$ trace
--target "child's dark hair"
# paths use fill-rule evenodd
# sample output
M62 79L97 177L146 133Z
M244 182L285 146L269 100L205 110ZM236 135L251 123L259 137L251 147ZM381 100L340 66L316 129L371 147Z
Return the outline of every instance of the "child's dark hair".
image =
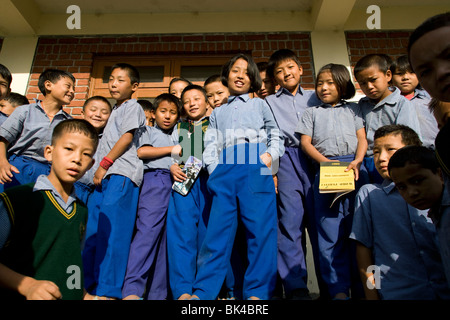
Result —
M84 111L86 106L92 101L101 101L108 105L111 112L112 108L111 104L105 97L101 96L97 95L98 96L93 96L89 98L84 102L83 107L83 111Z
M266 72L269 77L274 78L274 72L276 67L281 63L288 60L292 60L301 68L301 64L297 56L292 50L288 49L281 49L274 52L269 59L267 67Z
M130 79L131 84L135 84L135 83L139 84L140 82L140 74L137 68L130 64L126 63L118 63L111 67L111 74L115 69L119 69L124 70L127 72Z
M442 127L436 137L435 142L435 154L438 161L441 167L446 175L450 176L450 148L448 147L450 139L450 122Z
M46 70L40 74L38 81L38 85L39 89L44 96L46 95L45 82L48 81L55 83L61 79L62 78L70 78L75 85L76 80L72 73L66 71L55 69L48 69Z
M374 136L374 140L390 135L400 135L402 139L403 145L408 145L421 146L422 143L418 135L414 130L409 127L405 125L397 124L391 125L386 125L379 128L375 131Z
M435 110L439 107L440 103L441 103L439 99L432 97L428 105L429 111L434 114Z
M154 109L154 111L156 111L161 103L161 102L166 101L170 103L174 103L177 108L177 113L179 117L181 112L182 107L180 99L174 95L169 93L162 93L156 97L153 103Z
M320 73L326 72L330 72L334 83L338 92L340 99L351 99L355 95L356 91L354 84L352 83L350 74L347 68L343 65L330 63L322 67L319 71L316 78L315 87L317 88L318 81Z
M25 96L15 92L12 92L3 99L7 101L14 107L21 106L21 105L25 105L29 104L29 101Z
M221 79L221 75L219 74L215 74L213 75L208 77L205 81L203 86L205 87L206 86L209 84L216 82L222 82Z
M180 81L187 83L187 85L191 85L192 83L188 80L184 78L180 77L176 77L178 78L174 78L170 81L169 86L169 90L173 83Z
M206 90L201 86L193 84L191 84L184 88L181 94L181 103L183 103L183 98L186 92L193 90L197 90L201 92L205 98L205 101L208 101L207 94L206 95Z
M242 59L246 61L248 65L247 68L247 73L250 80L250 87L249 92L257 92L262 87L262 82L258 68L252 57L249 56L243 53L239 53L230 59L222 68L221 76L222 78L222 82L224 86L228 87L228 78L231 70L233 66L237 60Z
M388 55L384 54L368 54L360 59L356 64L354 68L354 72L355 78L362 71L373 66L376 66L379 70L385 74L386 74L389 69L390 71L390 67L392 63L392 60Z
M409 59L407 55L403 55L392 61L390 68L392 74L397 73L401 74L405 74L407 72L413 72L412 68L410 64Z
M94 151L96 150L98 145L99 139L98 133L94 127L87 121L83 119L68 119L59 123L53 130L51 144L55 145L56 141L65 133L79 132L82 133L92 140L94 144Z
M408 44L408 56L412 46L416 41L427 33L445 26L450 26L450 12L444 12L446 13L439 14L431 17L427 19L414 30L410 36ZM422 49L427 51L427 48Z
M10 71L7 67L2 64L0 64L0 74L8 83L8 87L10 87L12 80L12 75Z
M138 99L137 102L138 103L140 104L144 111L152 112L155 111L156 108L154 106L149 100L142 99Z
M268 66L268 62L262 61L264 62L258 62L257 65L259 72L261 72L266 71Z
M406 146L396 151L389 160L388 167L389 174L393 168L402 168L409 164L419 164L422 168L431 170L432 172L436 174L440 166L433 151L423 146Z

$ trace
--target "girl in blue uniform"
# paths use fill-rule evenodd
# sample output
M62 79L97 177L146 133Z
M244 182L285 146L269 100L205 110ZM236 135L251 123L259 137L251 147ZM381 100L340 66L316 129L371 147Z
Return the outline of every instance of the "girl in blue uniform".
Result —
M320 271L323 279L326 283L331 297L335 299L347 299L352 285L352 271L356 280L358 280L358 274L355 269L356 263L354 259L355 254L349 240L353 211L355 192L351 192L341 197L333 204L334 193L319 194L319 176L320 172L318 164L322 162L337 161L350 162L345 171L353 170L357 182L356 189L363 184L368 182L368 175L362 163L367 149L367 143L365 130L359 107L356 103L349 103L343 99L351 99L355 93L355 88L351 81L349 72L344 65L328 64L320 69L316 81L316 94L323 104L306 109L300 121L296 130L301 136L301 144L303 151L317 163L317 168L313 187L314 191L314 214L316 226L318 232L319 262ZM351 294L356 294L354 289Z
M210 175L207 185L212 197L212 204L205 238L198 257L197 274L191 299L216 299L226 276L235 237L238 218L243 222L246 232L248 266L245 273L242 293L244 299L270 299L276 282L277 236L277 213L275 188L271 169L285 150L280 142L279 131L271 111L267 103L258 98L251 99L248 93L257 91L261 86L261 80L257 66L251 58L243 54L237 54L222 68L222 82L229 88L230 96L227 103L213 111L205 138L204 163Z

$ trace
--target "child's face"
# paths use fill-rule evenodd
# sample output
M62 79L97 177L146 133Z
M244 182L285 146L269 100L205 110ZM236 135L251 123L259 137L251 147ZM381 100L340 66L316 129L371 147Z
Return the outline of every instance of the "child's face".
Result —
M171 85L169 89L169 93L174 95L180 99L181 98L181 94L184 88L188 86L188 83L180 80L173 83Z
M331 73L326 71L321 73L320 73L318 77L316 89L316 93L320 100L325 103L333 106L337 104L340 100L340 96L331 74Z
M438 105L434 110L434 116L438 124L438 128L440 129L447 124L450 118L450 102L446 102L440 101Z
M195 121L200 119L204 117L207 111L207 104L204 94L198 90L194 89L188 91L184 93L182 102L183 106L188 118Z
M0 100L1 100L7 96L10 92L10 85L0 74Z
M162 101L157 107L154 114L155 122L158 126L160 128L164 130L168 130L172 128L177 122L178 118L178 111L177 107L174 103L167 101Z
M54 83L49 80L45 82L45 86L47 91L46 97L50 96L54 99L61 105L68 105L73 100L74 96L74 83L71 78L66 77L62 77Z
M52 183L61 185L72 184L82 177L86 171L90 169L93 164L93 156L95 152L93 140L81 132L67 132L62 134L60 138L56 140L55 145L47 145L44 150L44 155L47 160L52 163L49 179Z
M427 33L417 40L412 46L409 54L411 65L417 76L422 87L433 97L443 101L450 102L450 60L449 56L450 52L450 26L446 26L434 30Z
M389 83L392 77L391 75L391 71L389 70L385 73L380 70L377 66L372 66L359 72L356 76L358 82L362 91L369 99L374 100L378 102L382 100L387 97L390 93L389 88Z
M127 70L118 68L117 68L112 71L110 76L108 85L110 93L112 98L116 100L118 105L131 98L133 94L138 88L138 83L132 83Z
M8 116L13 112L15 108L9 101L5 100L0 100L0 111L6 115Z
M214 108L219 107L223 104L227 103L227 100L230 93L229 92L228 88L223 85L222 82L217 81L207 84L205 87L205 92L206 90L209 105L213 107Z
M399 168L392 168L390 172L391 179L394 181L397 188L401 195L408 204L420 210L429 209L440 200L443 188L443 180L440 169L435 174L429 169L425 169L419 164L406 163L405 167Z
M405 146L403 142L400 134L391 134L380 138L376 139L375 138L373 151L374 155L374 163L377 170L381 176L385 179L389 179L388 164L391 157L397 150Z
M405 95L410 94L414 92L419 83L416 74L412 72L408 71L406 73L402 73L397 70L396 71L392 76L392 84L400 89L401 93Z
M154 117L154 113L148 110L144 110L145 115L146 119L146 125L149 126L153 126Z
M92 124L99 133L106 125L111 113L111 107L103 101L99 100L91 100L84 108L83 112L85 120Z
M294 60L289 59L281 62L275 67L274 72L274 77L276 82L282 87L287 89L291 93L295 94L298 89L303 71L302 67L297 64Z
M262 81L262 85L260 90L258 90L257 94L259 98L263 99L269 95L274 94L275 92L275 84L273 80L269 77L268 76L266 71L261 71L260 74Z
M246 60L240 58L233 64L228 75L228 88L231 95L239 95L244 94L249 92L251 85L251 81L248 75L248 64Z

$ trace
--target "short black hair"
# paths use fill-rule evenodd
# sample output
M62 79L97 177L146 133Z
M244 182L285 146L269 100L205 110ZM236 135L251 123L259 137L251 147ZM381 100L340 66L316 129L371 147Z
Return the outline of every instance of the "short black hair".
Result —
M374 136L374 140L390 135L400 135L402 139L403 145L408 145L421 146L422 143L418 135L414 130L409 127L405 125L397 124L390 125L386 125L379 128L375 131Z
M144 111L154 112L155 108L152 102L148 100L144 99L139 99L138 98L137 103L140 104Z
M78 132L82 133L92 140L94 144L94 153L96 150L98 145L99 139L98 133L91 123L83 119L69 119L62 121L57 125L56 125L53 131L52 136L51 145L55 145L56 141L65 133Z
M268 62L266 74L270 76L268 77L274 78L274 72L276 67L281 63L288 60L292 60L301 68L301 64L297 56L292 50L288 49L282 49L275 51L270 57Z
M222 82L224 86L228 87L228 79L231 69L237 60L241 59L245 60L248 64L247 71L248 76L250 80L250 86L249 93L256 92L262 87L262 82L258 68L252 57L248 55L243 53L239 53L230 59L227 63L223 65L221 74Z
M57 69L47 69L39 75L38 84L39 89L44 96L46 95L45 82L48 81L55 83L61 79L62 78L67 78L71 79L75 86L76 79L70 72Z
M355 87L351 79L350 73L344 65L331 63L322 67L319 71L317 75L315 83L315 87L317 88L318 79L320 74L324 72L330 72L333 80L335 84L336 88L341 99L351 99L355 95L356 91Z
M446 123L438 133L435 140L435 151L436 157L441 167L446 174L450 177L450 150L449 146L450 136L450 122Z
M12 80L12 75L10 71L7 67L2 64L0 64L0 74L8 83L8 88L11 84Z
M105 97L98 95L97 96L93 96L89 98L84 102L83 106L83 110L84 112L85 108L91 101L95 101L95 100L104 102L106 104L109 106L110 110L112 110L112 107L110 102Z
M2 100L5 100L9 102L13 107L22 106L20 105L25 105L29 104L29 100L23 95L15 92L11 92Z
M261 72L266 71L268 66L268 62L264 61L262 62L258 62L257 65L259 71Z
M416 146L411 145L398 149L392 156L389 160L388 167L389 174L393 168L402 168L409 164L419 164L422 168L431 170L433 173L437 173L439 167L439 163L433 151L427 147L421 146Z
M450 26L450 12L446 12L444 13L438 14L427 19L414 30L411 34L409 38L408 46L407 51L409 56L411 48L416 41L427 33L445 26ZM426 48L423 49L426 50Z
M413 72L412 68L410 64L409 59L407 55L403 55L392 61L392 63L390 67L390 69L393 74L397 72L401 74L403 74L407 72Z
M205 98L206 101L208 101L206 91L203 86L193 84L186 86L183 90L181 94L180 100L183 105L183 97L186 92L193 90L197 90L201 92Z
M221 79L221 75L219 74L216 74L209 76L205 81L203 86L205 87L206 86L209 84L216 82L222 82Z
M357 62L354 68L354 73L355 77L362 71L369 68L373 66L377 66L379 70L383 72L385 75L388 70L389 70L392 63L392 59L386 54L378 53L374 53L376 54L370 54L366 55L357 61Z
M152 110L156 111L161 103L161 102L166 101L170 103L174 103L177 108L177 112L179 117L181 112L182 107L180 99L174 95L169 93L162 93L156 97L153 103L154 109Z
M139 84L140 82L140 74L137 68L134 66L130 64L126 63L117 63L111 67L111 74L115 69L119 69L124 70L127 72L130 79L131 84L135 84L135 83Z
M178 77L171 79L171 80L169 84L169 90L173 83L180 81L187 83L187 85L191 85L192 83L188 80L184 78L180 77Z

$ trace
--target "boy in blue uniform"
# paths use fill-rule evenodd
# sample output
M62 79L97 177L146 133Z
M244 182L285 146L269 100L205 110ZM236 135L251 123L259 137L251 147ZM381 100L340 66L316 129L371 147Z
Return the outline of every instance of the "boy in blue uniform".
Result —
M390 88L390 82L392 78L392 73L390 69L391 60L387 55L381 54L369 54L360 59L355 66L354 71L355 77L359 84L361 89L366 96L360 99L359 104L365 124L368 146L364 164L368 171L371 182L380 182L383 180L378 173L373 164L373 141L374 132L379 128L385 125L394 124L402 124L408 126L416 132L421 137L418 117L413 105L406 98L402 96L399 89L395 87Z
M421 88L416 75L412 70L407 55L398 57L391 65L390 68L392 75L392 84L400 89L401 95L408 99L411 102L415 109L418 117L423 144L426 147L434 149L434 141L438 132L438 126L435 118L428 108L431 98L427 92Z
M154 300L167 300L169 291L166 239L166 218L172 187L170 168L172 164L172 152L179 153L178 141L174 138L173 129L179 117L181 107L179 99L171 94L163 93L154 100L155 109L152 113L154 120L154 127L148 126L139 139L138 155L144 162L144 176L139 198L137 216L134 235L131 244L126 273L122 293L125 300L137 299Z
M35 183L10 188L0 195L0 276L0 295L3 300L19 298L19 294L30 300L53 299L79 300L90 296L84 296L81 252L80 247L87 219L87 209L75 196L73 185L93 164L93 158L98 142L98 136L94 128L86 120L73 119L60 122L54 129L51 145L45 146L44 155L52 164L49 176L40 175ZM70 276L77 280L69 281Z
M423 147L408 146L401 149L394 154L390 160L388 168L391 177L404 200L412 206L420 210L429 209L428 215L433 221L436 227L439 243L439 247L448 284L450 289L450 191L444 183L444 179L443 174L447 168L444 166L441 167L433 151Z
M170 287L174 299L184 300L191 297L195 275L197 271L197 257L204 237L210 209L210 196L206 187L208 176L206 170L202 169L188 193L184 196L173 190L171 194L167 216L167 243ZM204 147L204 136L209 124L209 119L206 115L207 111L207 99L206 92L201 86L189 85L182 91L181 102L187 118L179 122L174 133L176 138L182 149L181 158L172 155L177 162L171 165L170 170L174 181L182 182L188 177L182 170L189 156L193 156L201 160Z
M63 105L68 105L74 97L74 87L75 79L72 74L61 70L49 69L40 74L38 85L44 96L43 100L30 104L17 107L16 109L1 126L0 133L0 181L2 190L17 185L35 182L39 175L49 173L50 165L43 155L44 147L50 143L53 128L62 121L72 117L63 110ZM7 149L9 157L7 159Z
M28 99L24 96L18 93L12 92L11 92L2 100L0 100L0 126L15 109L17 107L23 105L29 104L29 103Z
M275 94L267 96L266 100L272 111L276 122L284 138L285 153L280 159L277 176L278 203L278 272L287 298L308 298L307 275L304 240L305 236L305 223L309 216L313 219L312 175L311 163L300 148L300 135L294 131L306 108L322 104L313 90L308 91L301 88L300 83L303 70L301 65L295 54L291 50L283 49L273 53L268 62L267 74L275 79L280 88ZM310 223L307 227L314 252L317 248L314 225Z
M86 289L99 297L114 298L122 298L122 287L127 265L130 244L134 227L140 186L143 179L143 164L137 155L137 133L145 128L145 115L141 106L132 98L132 94L138 89L139 81L139 73L135 67L128 64L120 63L112 67L109 82L109 90L116 103L109 118L99 145L98 156L101 160L94 174L94 183L96 187L91 199L96 208L90 214L87 226L85 247L83 252L86 277Z
M376 130L374 137L374 162L379 173L384 179L383 184L365 184L357 193L351 238L357 241L357 259L366 299L403 300L419 299L423 300L436 299L450 299L450 291L445 276L436 238L436 230L426 210L419 210L407 204L398 191L390 177L388 169L388 164L392 156L397 150L407 146L420 146L421 142L417 134L409 127L402 125L387 125Z

